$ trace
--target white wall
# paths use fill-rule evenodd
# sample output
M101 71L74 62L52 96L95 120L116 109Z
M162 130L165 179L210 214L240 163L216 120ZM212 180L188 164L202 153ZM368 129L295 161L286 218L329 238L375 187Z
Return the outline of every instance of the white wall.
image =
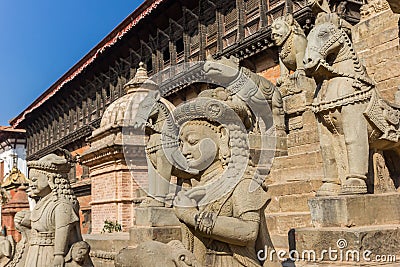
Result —
M26 150L24 145L17 145L16 148L17 149L11 148L9 146L8 150L4 151L0 153L0 160L4 161L4 177L0 177L1 180L3 181L5 177L7 177L9 173L10 173L13 166L13 155L17 153L18 161L17 166L20 171L27 177L28 175L27 171L26 156Z

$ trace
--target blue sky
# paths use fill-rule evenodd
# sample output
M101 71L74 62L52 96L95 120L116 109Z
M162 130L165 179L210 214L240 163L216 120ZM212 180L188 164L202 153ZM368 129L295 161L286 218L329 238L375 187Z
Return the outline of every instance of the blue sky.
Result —
M66 1L54 0L23 0L11 1L1 0L0 5L0 91L1 95L0 110L0 125L9 125L8 121L19 114L40 95L76 63L143 2L143 0L70 0Z

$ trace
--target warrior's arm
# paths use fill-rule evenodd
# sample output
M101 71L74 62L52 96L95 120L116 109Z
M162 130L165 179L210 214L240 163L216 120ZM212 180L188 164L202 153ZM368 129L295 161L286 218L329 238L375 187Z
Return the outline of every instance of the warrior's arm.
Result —
M73 227L75 227L75 223L79 221L79 219L73 209L71 205L66 203L61 203L57 205L54 211L55 234L54 247L54 255L62 255L62 256L66 255L67 251L66 252L68 241L72 231Z
M31 228L31 222L30 218L31 212L26 210L22 210L24 211L17 212L15 216L14 217L14 223L17 225L23 226L24 227Z

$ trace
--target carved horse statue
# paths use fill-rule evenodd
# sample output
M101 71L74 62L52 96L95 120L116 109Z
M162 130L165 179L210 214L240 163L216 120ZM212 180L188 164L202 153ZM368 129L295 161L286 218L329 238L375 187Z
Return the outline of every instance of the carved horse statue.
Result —
M382 99L375 88L374 84L368 76L365 68L361 63L354 48L351 40L342 26L344 22L335 14L323 14L318 17L315 27L308 35L308 43L304 60L306 72L316 80L317 86L312 107L318 121L321 149L324 165L324 183L317 193L318 195L355 194L367 193L366 179L367 179L369 156L369 149L382 150L394 150L399 156L400 152L399 138L400 134L399 124L400 114L400 107L389 103Z

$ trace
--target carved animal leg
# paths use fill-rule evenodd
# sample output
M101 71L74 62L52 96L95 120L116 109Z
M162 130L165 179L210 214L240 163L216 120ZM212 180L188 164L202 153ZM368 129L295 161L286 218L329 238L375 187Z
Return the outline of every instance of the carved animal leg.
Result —
M276 129L276 135L277 139L276 148L277 155L287 155L287 139L285 122L283 105L281 97L279 92L276 88L272 98L272 103L271 107L272 111L273 122Z
M334 136L320 120L318 123L318 128L320 139L320 146L323 160L324 176L323 180L323 184L317 192L317 196L325 196L338 195L340 188L340 181L338 175L338 170L337 163L335 155L335 152L333 148L333 140Z
M167 158L164 153L162 149L157 152L157 169L159 173L157 177L156 188L156 197L161 200L161 199L165 199L165 198L169 191L170 181L171 179L172 165Z
M163 203L158 201L154 198L157 194L157 182L159 174L156 170L153 164L154 158L152 159L147 158L148 168L148 181L149 185L148 186L148 196L144 199L140 205L140 207L152 207L163 206Z
M347 152L348 160L348 172L345 183L342 186L342 194L360 194L367 193L366 181L366 177L368 170L368 166L369 148L367 128L367 122L363 114L366 105L358 104L347 106L342 107L342 119L343 130Z
M280 133L276 132L278 136L286 137L285 126L285 122L283 104L280 93L279 92L276 88L272 97L272 102L271 107L273 118L273 122L279 132Z

